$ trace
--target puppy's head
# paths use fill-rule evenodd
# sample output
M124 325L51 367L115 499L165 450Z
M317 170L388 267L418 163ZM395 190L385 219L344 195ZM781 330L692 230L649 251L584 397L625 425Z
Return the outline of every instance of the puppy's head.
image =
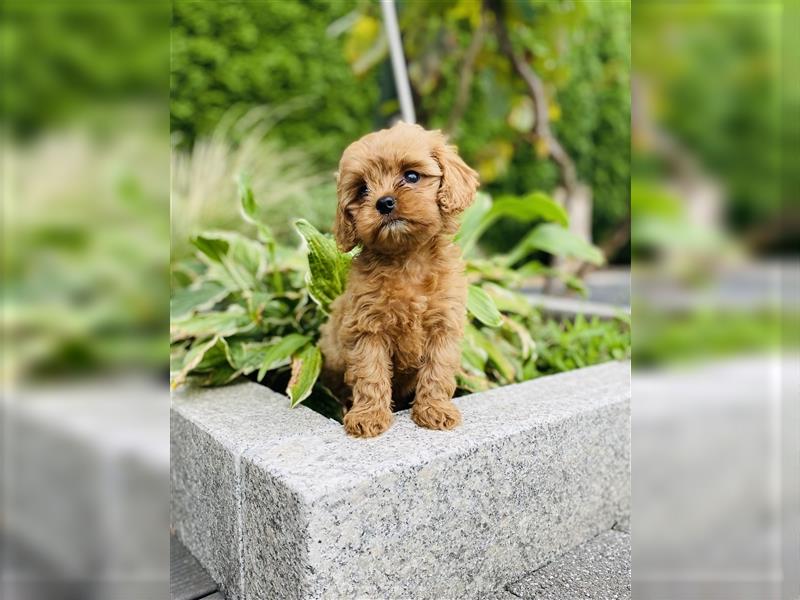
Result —
M334 233L339 248L346 252L359 244L383 254L400 254L411 250L440 233L454 233L457 227L456 216L471 204L478 185L477 173L465 164L440 131L428 131L417 125L399 123L393 127L369 134L350 145L343 154L337 176L338 207Z

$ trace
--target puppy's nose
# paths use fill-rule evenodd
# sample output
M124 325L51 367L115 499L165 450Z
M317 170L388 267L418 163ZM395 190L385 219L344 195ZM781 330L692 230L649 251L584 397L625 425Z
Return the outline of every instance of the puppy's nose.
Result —
M376 204L376 208L381 214L386 215L390 213L394 210L396 203L396 199L391 196L386 196L379 198Z

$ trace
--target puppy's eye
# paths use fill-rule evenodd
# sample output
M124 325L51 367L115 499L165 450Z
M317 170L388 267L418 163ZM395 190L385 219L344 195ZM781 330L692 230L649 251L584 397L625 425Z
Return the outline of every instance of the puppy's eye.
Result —
M404 173L403 178L406 182L411 183L417 183L421 178L420 174L414 171L409 170Z
M369 190L366 184L362 184L357 190L357 196L358 198L362 198L366 196L368 194Z

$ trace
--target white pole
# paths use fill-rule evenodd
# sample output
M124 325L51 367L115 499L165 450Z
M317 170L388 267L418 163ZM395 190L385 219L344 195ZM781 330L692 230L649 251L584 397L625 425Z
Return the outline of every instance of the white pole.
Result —
M385 29L388 40L392 64L394 78L403 120L409 123L415 123L416 119L401 38L398 23L394 0L381 0Z

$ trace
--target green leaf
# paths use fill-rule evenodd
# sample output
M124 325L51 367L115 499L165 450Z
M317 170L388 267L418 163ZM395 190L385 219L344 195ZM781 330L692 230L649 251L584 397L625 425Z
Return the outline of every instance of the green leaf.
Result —
M519 287L523 279L516 270L511 269L501 263L498 259L494 258L491 260L481 260L472 258L466 261L466 271L468 276L478 276L472 278L500 282L504 285L511 287Z
M267 371L288 364L290 358L298 349L302 347L310 341L308 337L295 333L293 333L280 339L269 347L265 352L257 376L257 380L261 381L264 377Z
M220 367L231 364L229 347L225 339L221 337L216 337L216 343L212 347L208 349L200 362L194 367L193 371L198 372L207 372L215 370Z
M201 338L213 336L227 337L251 329L254 325L242 306L232 305L226 312L213 311L191 315L172 321L170 330L172 342L191 337Z
M186 261L174 265L170 267L171 287L175 289L187 287L191 286L196 280L200 274L193 269L191 264Z
M492 386L491 382L483 375L482 375L460 371L456 375L456 380L458 388L474 393L489 390Z
M306 242L308 246L308 261L309 271L306 279L309 293L316 303L321 307L324 312L328 313L331 302L343 293L346 285L353 254L340 253L333 239L322 234L312 225L303 218L295 222L296 229Z
M226 231L207 231L194 237L192 241L203 253L208 264L207 279L218 281L230 289L244 291L263 288L263 280L269 264L276 268L276 258L261 244L238 233ZM278 275L276 270L273 274Z
M465 338L462 342L462 354L461 361L462 369L466 372L478 375L484 375L488 356L485 350L471 343Z
M261 244L238 233L222 231L209 231L196 236L191 241L202 253L207 260L208 266L207 279L216 280L232 290L248 290L258 288L270 261L267 251Z
M464 254L467 254L474 246L480 236L486 230L481 225L484 216L488 213L492 206L491 197L487 194L479 191L476 195L472 205L462 214L460 227L455 237L456 243L460 245Z
M318 347L314 345L308 345L293 357L291 371L291 377L287 389L287 393L290 399L292 408L304 401L309 396L320 373L322 364L322 355Z
M504 369L510 365L512 376L508 378L508 374L505 369L503 373L509 383L521 380L523 368L522 348L518 345L511 342L498 330L486 330L484 333L496 350L498 354L503 356L505 362Z
M185 342L181 343L171 344L169 362L169 370L171 378L179 372L183 367L190 344Z
M571 290L576 292L585 298L588 297L589 289L583 280L576 276L568 273L563 273L559 275L567 287Z
M481 322L490 327L499 327L502 323L502 316L495 305L493 301L485 291L476 285L468 285L467 304L467 308L470 313Z
M533 357L536 345L527 327L512 318L504 317L504 328L512 332L516 337L518 341L518 346L520 350L520 355L523 360L527 360Z
M487 282L482 284L482 288L489 296L499 311L513 313L525 316L529 315L533 312L533 307L527 298L523 295L493 283Z
M221 364L215 369L199 375L197 377L193 377L193 382L194 382L201 386L212 387L224 385L229 383L238 377L240 373L227 364Z
M274 343L266 342L253 342L229 341L230 355L230 364L242 374L247 375L258 369L264 362L265 354Z
M250 181L247 175L242 174L239 178L238 185L239 197L242 210L246 218L253 222L258 222L257 207L252 189L250 185Z
M527 223L537 220L543 220L568 226L568 216L564 208L545 193L536 191L521 197L509 196L501 196L496 199L487 217L493 221L501 217L507 217L523 223Z
M514 380L515 372L515 368L513 364L493 342L481 331L469 323L465 329L465 335L469 343L475 347L483 349L488 354L488 361L494 365L500 375L506 382L510 382Z
M579 237L562 226L552 223L545 223L538 226L519 242L511 252L503 259L506 265L511 266L524 258L533 251L543 251L554 255L575 258L597 265L602 265L604 261L602 253L597 247Z
M191 243L200 250L203 254L214 262L221 263L223 258L227 254L229 247L228 241L223 238L217 237L212 234L202 234L191 237Z
M527 277L533 275L558 276L557 270L549 266L543 264L537 260L532 260L521 265L515 268L514 271L522 274Z
M171 319L178 319L193 311L201 311L209 309L222 300L229 294L228 290L218 282L210 281L204 281L200 285L187 288L180 289L174 292L170 301L170 315Z
M182 368L171 382L173 388L183 384L185 382L188 375L195 367L201 363L206 353L217 344L218 338L215 337L204 343L195 345L185 354Z
M250 182L249 176L245 174L241 174L238 181L239 197L243 215L246 220L256 225L258 233L258 239L265 244L267 252L270 258L270 262L275 266L276 240L271 228L259 218L257 206Z
M522 223L529 223L539 219L567 226L568 222L568 215L562 206L553 200L546 194L536 191L521 197L511 196L504 196L496 198L491 205L489 196L478 194L474 203L464 214L461 228L455 239L460 244L465 255L469 253L483 234L487 230L498 220L502 218L510 218Z

